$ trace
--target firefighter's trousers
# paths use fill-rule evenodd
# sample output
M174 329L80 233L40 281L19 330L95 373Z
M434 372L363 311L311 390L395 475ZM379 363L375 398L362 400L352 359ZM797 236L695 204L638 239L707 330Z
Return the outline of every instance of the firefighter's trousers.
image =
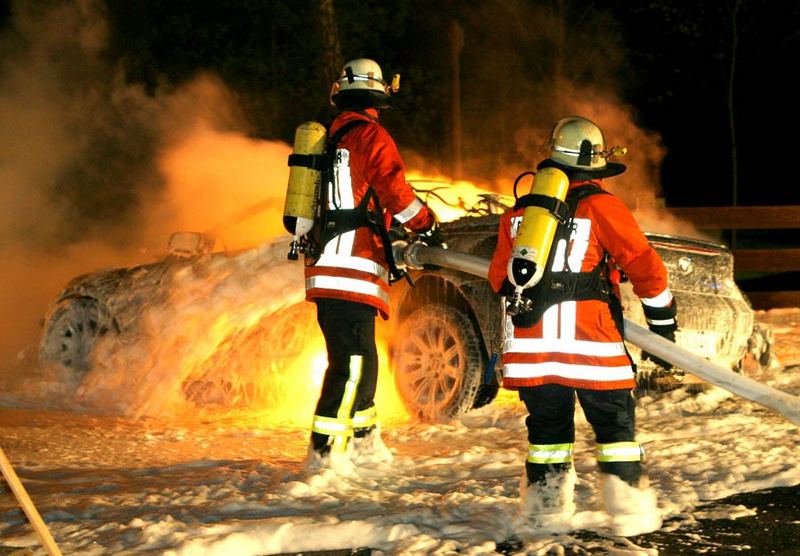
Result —
M349 437L362 435L373 428L377 420L374 404L378 370L378 359L375 341L375 322L376 310L369 305L336 299L319 298L315 300L317 307L317 319L325 340L328 357L328 365L314 416L311 438L313 449L324 453L333 445L345 446Z
M576 394L586 417L593 429L596 437L598 462L601 472L615 475L632 485L637 486L642 475L642 448L635 440L635 402L630 389L605 390L594 390L575 388L554 384L520 388L519 395L530 413L526 420L529 442L529 453L526 462L526 470L529 483L544 483L550 475L564 473L572 464L572 454L575 437L574 415Z

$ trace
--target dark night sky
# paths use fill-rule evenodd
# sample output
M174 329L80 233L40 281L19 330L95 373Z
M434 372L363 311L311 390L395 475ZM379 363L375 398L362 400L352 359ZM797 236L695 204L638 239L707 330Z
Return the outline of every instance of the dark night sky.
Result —
M797 69L800 2L754 0L646 1L610 0L604 3L561 0L517 2L451 0L439 2L411 0L393 2L334 0L344 59L367 55L404 74L404 97L387 120L402 147L441 157L446 156L449 64L446 29L453 18L464 26L467 44L461 58L466 132L476 138L484 133L491 138L506 107L523 102L525 94L549 75L536 64L551 54L531 37L540 32L535 15L560 10L565 20L565 56L568 69L582 59L601 53L576 80L606 87L611 81L621 99L635 106L640 126L659 132L668 151L661 167L664 197L670 206L727 205L732 201L731 140L728 101L732 99L738 153L739 204L800 204L800 190L786 171L793 164L798 124L797 94L787 81ZM106 55L110 63L123 67L128 80L144 84L151 90L181 83L202 69L212 70L238 93L254 125L253 135L289 141L296 122L319 114L325 107L326 84L322 75L321 42L314 1L275 0L271 2L250 0L213 1L104 0L111 33ZM0 1L0 22L7 28L12 2ZM519 156L495 140L500 156ZM480 88L486 82L500 83L496 94ZM731 65L734 31L736 35L735 66ZM731 67L736 67L732 89L728 89ZM738 19L733 24L732 7L738 5Z
M476 181L513 177L542 158L533 147L564 112L557 107L559 96L593 99L598 90L632 107L637 127L659 135L667 152L660 167L663 193L668 206L710 206L731 204L732 171L728 76L734 66L733 103L737 136L740 204L800 204L800 189L793 178L798 122L797 92L788 82L797 70L800 3L763 0L607 0L601 3L584 0L333 0L343 59L368 56L380 61L387 74L401 72L404 83L395 109L381 116L403 151L449 166L451 69L448 30L454 19L463 27L465 42L461 57L465 175ZM114 257L144 243L140 233L150 207L145 203L167 188L156 159L164 142L163 107L204 71L219 76L244 112L249 136L290 142L297 124L330 112L316 0L0 0L0 133L1 207L0 248L29 250L32 256L20 259L19 287L9 287L8 315L31 310L71 276L95 268L96 261L74 261L74 271L57 270L69 248L94 239L113 247ZM33 264L43 266L38 302L17 296L20 287L29 288ZM796 229L752 238L800 247ZM738 4L740 12L734 27L730 9ZM738 39L735 57L731 58L733 29ZM792 276L786 289L797 289L797 276Z
M670 12L665 3L651 2L628 13L618 10L639 80L629 89L630 97L640 109L644 124L659 131L670 148L662 169L668 201L675 206L688 205L728 204L731 179L729 111L727 105L734 28L730 8L735 2L682 3L680 18L669 19ZM786 169L790 162L800 114L796 93L786 80L797 71L800 51L800 2L742 2L740 7L732 98L740 173L740 204L800 204L800 192L787 181Z

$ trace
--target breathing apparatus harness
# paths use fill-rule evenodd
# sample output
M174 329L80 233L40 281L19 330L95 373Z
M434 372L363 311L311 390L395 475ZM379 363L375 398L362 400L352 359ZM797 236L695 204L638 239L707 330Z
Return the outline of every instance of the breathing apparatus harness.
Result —
M623 312L620 300L613 293L608 270L609 256L606 252L601 260L590 272L572 272L566 260L565 271L552 271L556 250L551 248L543 278L534 286L525 290L523 294L528 300L521 311L511 315L514 326L525 328L532 326L541 319L545 311L550 307L565 301L600 300L608 304L615 322L622 335L623 327ZM578 203L589 196L597 194L610 194L595 183L589 183L569 190L565 202L547 196L528 194L517 198L515 181L515 202L514 210L530 206L541 206L550 210L557 216L559 223L552 245L557 245L560 240L568 241L572 231L574 218ZM509 291L510 282L506 281L500 293L506 295Z
M379 236L383 245L386 261L389 267L389 280L393 282L407 276L404 270L397 266L391 246L392 242L383 220L383 211L376 192L372 186L368 186L367 192L355 208L347 209L335 207L336 199L330 199L335 208L329 208L328 185L337 183L334 168L338 156L337 152L338 146L344 136L354 128L371 123L374 119L362 112L357 112L366 116L369 120L358 119L346 123L328 138L324 154L290 154L289 159L289 166L303 166L321 172L321 182L318 192L317 207L314 226L306 235L301 249L305 255L305 263L308 267L316 264L328 242L341 235L365 226Z

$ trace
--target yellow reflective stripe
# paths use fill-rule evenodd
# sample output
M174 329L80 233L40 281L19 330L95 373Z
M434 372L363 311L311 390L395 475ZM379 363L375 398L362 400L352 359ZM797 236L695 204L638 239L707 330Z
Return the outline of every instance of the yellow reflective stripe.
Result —
M342 419L315 415L312 424L312 431L316 433L333 436L353 436L352 425L349 419L343 420Z
M615 442L617 443L599 444L597 448L598 450L597 460L600 462L619 462L642 461L644 452L643 447L637 442Z
M337 413L337 416L340 421L346 421L350 426L352 435L352 421L350 417L355 399L359 383L362 375L363 359L363 355L351 355L349 367L350 372L349 377L346 383L341 403ZM346 448L347 440L347 436L335 436L332 449L335 451L342 451Z
M573 443L566 443L564 444L534 445L529 444L527 460L529 463L540 464L570 463L572 459Z
M354 428L366 428L375 425L377 422L377 412L375 406L374 406L364 410L355 412L352 421Z

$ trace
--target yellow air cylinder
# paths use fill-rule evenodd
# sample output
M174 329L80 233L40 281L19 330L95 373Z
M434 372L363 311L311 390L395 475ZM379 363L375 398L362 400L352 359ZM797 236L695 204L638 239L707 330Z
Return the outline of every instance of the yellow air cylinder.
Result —
M529 206L524 209L523 217L516 236L507 269L509 280L519 290L534 286L542 279L558 225L558 218L547 208L540 206ZM550 167L539 170L534 178L530 194L556 198L563 203L569 187L569 181L564 171Z
M319 123L311 121L300 124L296 129L293 147L293 155L289 159L290 170L283 216L283 222L287 231L294 236L295 243L302 236L310 232L313 227L321 183L321 171L313 167L312 158L306 155L320 155L324 153L325 149L327 134L325 127Z

